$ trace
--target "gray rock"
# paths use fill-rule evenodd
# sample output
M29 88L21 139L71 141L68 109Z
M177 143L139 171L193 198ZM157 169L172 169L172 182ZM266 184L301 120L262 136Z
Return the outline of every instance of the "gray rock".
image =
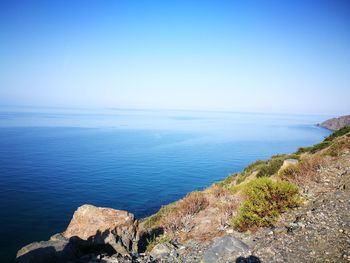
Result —
M17 254L16 261L22 263L60 262L61 263L76 260L85 253L103 248L109 250L109 253L114 253L131 258L131 254L137 252L138 238L137 228L138 224L133 215L125 211L118 210L107 208L102 208L89 205L83 205L77 209L66 231L61 234L57 234L52 236L49 241L35 242L28 245L19 250Z
M237 257L244 253L249 251L249 246L240 240L232 236L225 236L215 240L213 244L206 250L201 261L203 263L211 263L218 262L221 260L231 258L235 256Z
M175 248L172 244L168 243L161 243L163 244L158 244L151 250L150 254L153 258L157 259L164 258L169 256L175 252Z
M68 261L77 258L80 252L77 245L73 242L69 242L69 239L56 239L47 241L35 242L28 245L19 250L17 254L15 262L18 263L48 263L46 262L55 263L60 263Z

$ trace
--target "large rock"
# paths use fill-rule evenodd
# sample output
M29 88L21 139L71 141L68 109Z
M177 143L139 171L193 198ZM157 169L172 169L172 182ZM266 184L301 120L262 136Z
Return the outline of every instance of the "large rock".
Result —
M296 159L290 159L292 158L284 160L282 167L283 168L284 168L290 165L294 165L298 164L299 161Z
M132 252L137 252L138 235L137 234L137 220L135 220L134 215L126 211L97 207L90 205L83 205L76 210L70 223L63 236L68 239L73 237L88 241L91 245L101 245L105 244L109 245L118 253L124 256L128 255Z
M35 242L28 245L19 250L16 257L16 263L45 263L49 262L54 263L60 263L69 261L78 258L81 254L79 248L79 244L73 241L73 242L59 235L55 235L48 241Z
M58 263L71 262L85 255L84 254L104 252L111 254L119 254L123 256L130 256L133 252L137 252L138 246L137 221L132 214L125 211L116 210L108 208L101 208L90 205L83 205L77 209L68 227L64 233L53 235L49 241L34 242L24 247L17 252L16 263Z
M249 247L245 243L238 239L232 236L223 236L225 237L218 238L214 241L212 245L206 250L200 263L212 263L224 261L230 259L235 259L249 252ZM232 261L227 261L230 262Z

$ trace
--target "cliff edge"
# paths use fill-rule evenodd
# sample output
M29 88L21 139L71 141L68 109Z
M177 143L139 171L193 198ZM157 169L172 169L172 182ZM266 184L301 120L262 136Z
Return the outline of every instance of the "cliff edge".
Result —
M335 118L330 119L323 122L318 125L321 127L326 128L330 130L335 131L350 125L350 115L345 115L347 116L343 116Z

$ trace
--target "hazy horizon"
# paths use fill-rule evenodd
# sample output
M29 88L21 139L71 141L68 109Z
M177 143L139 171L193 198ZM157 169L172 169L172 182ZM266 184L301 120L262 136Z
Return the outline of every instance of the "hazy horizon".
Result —
M158 110L180 110L279 113L342 115L350 113L350 3L345 1L146 1L124 1L106 2L84 1L2 1L0 5L0 60L0 104L1 108L16 107L93 108L98 109L108 108Z

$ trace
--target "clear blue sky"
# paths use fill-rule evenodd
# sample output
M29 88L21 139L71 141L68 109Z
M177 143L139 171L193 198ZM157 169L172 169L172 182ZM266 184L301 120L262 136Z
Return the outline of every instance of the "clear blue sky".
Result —
M213 1L130 1L31 1L1 0L0 8L0 105L17 105L75 107L99 107L214 110L320 113L342 114L350 112L350 1L323 0L283 1L247 1Z

